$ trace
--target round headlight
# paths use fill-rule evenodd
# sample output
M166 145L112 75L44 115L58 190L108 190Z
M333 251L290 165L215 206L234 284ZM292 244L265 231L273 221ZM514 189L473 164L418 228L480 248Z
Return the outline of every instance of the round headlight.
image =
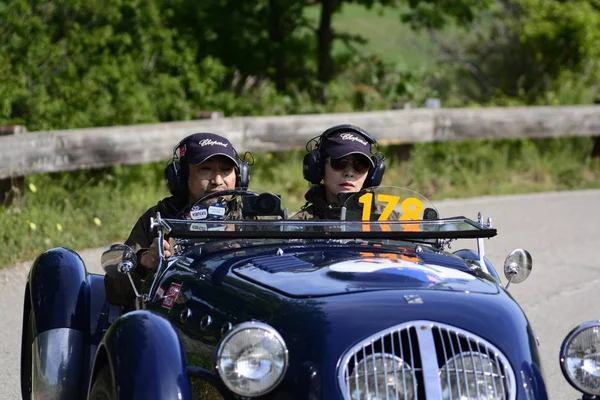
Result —
M288 350L282 337L275 329L263 323L255 322L245 322L233 328L222 341L217 350L216 366L219 374L225 385L233 392L241 396L251 397L263 395L276 387L282 379L288 364Z
M569 333L563 342L560 352L560 358L561 368L565 377L573 387L588 395L600 396L600 321L589 321L578 326Z
M409 399L414 398L414 377L411 367L400 358L392 354L376 353L366 357L357 364L353 370L353 372L346 377L346 383L352 400L360 400L394 398Z
M457 355L448 360L440 371L440 378L442 386L442 399L449 399L474 400L483 399L495 400L499 398L504 398L503 388L506 386L502 381L503 377L500 372L497 365L486 354L475 352L466 352Z

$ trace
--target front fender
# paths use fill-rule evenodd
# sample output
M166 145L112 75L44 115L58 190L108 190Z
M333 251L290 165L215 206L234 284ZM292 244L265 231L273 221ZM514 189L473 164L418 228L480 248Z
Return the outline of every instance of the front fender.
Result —
M66 248L54 248L44 252L36 259L29 273L24 310L23 344L31 347L31 360L22 360L22 362L31 362L32 390L34 397L42 396L54 399L70 399L74 393L85 394L84 372L90 366L85 362L88 354L90 288L84 263L78 254ZM22 382L26 382L28 376L21 376ZM27 353L22 348L22 356Z
M87 272L84 264L77 252L64 248L54 248L44 252L36 259L29 273L31 308L33 310L38 334L48 330L59 328L68 328L80 331L87 331L89 326L89 285L87 281Z
M109 364L118 399L146 399L150 398L192 400L190 382L186 370L186 362L184 352L176 332L169 321L144 309L127 313L116 320L107 331L100 345L94 365L94 376L107 363ZM90 382L90 390L93 383L93 378Z
M525 362L521 367L521 374L523 381L523 387L528 399L548 399L548 395L546 389L543 376L543 372L537 364L533 363L529 364Z

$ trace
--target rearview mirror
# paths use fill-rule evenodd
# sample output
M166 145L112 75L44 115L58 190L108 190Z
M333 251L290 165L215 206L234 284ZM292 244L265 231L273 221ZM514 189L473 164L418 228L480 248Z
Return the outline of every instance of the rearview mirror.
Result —
M114 278L118 278L121 275L129 273L135 269L137 262L137 258L135 253L129 246L122 244L113 244L104 251L101 257L101 265L107 275Z
M523 249L514 249L507 257L504 264L504 274L508 282L506 288L512 283L518 284L526 280L528 277L532 269L532 258L529 252Z

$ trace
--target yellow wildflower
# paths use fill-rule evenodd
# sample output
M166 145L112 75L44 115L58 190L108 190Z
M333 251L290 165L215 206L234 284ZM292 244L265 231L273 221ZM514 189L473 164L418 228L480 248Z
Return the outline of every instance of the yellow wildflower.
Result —
M93 220L93 221L97 226L101 226L102 224L101 220L97 217L96 216Z
M59 223L56 224L56 229L60 232L64 231L63 230L63 228L61 224Z
M36 224L33 222L29 222L28 224L30 229L33 231L35 231L37 228Z
M28 187L31 192L35 193L37 192L37 188L36 187L33 183L29 183Z

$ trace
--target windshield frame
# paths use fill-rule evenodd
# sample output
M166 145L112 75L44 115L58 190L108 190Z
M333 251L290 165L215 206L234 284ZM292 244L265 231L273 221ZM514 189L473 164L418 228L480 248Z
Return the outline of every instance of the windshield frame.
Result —
M269 238L276 239L377 239L402 240L437 239L467 239L490 238L497 235L497 230L485 224L481 224L463 216L431 220L383 221L294 220L223 220L217 221L201 220L160 219L155 222L164 228L168 236L180 238L233 239ZM460 229L450 230L438 230L441 226L453 226Z

